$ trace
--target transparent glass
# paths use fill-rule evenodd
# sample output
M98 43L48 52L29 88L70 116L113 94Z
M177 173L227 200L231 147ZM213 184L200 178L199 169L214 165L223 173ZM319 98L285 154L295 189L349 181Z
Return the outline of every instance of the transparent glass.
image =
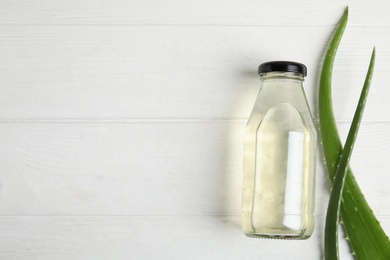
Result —
M249 236L260 237L268 237L294 239L306 239L313 233L315 218L314 206L315 202L315 174L316 152L316 133L311 114L303 88L303 78L302 74L287 72L271 72L262 75L262 85L246 127L244 146L244 168L242 194L242 205L241 222L244 233Z

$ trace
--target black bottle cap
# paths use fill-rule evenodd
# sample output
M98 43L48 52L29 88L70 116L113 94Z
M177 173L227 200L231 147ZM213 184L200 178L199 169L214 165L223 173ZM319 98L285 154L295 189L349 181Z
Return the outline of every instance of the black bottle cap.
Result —
M281 72L292 72L299 73L306 77L307 73L307 69L305 65L300 63L289 61L273 61L269 62L263 63L258 67L258 74L261 75L265 73L278 71Z

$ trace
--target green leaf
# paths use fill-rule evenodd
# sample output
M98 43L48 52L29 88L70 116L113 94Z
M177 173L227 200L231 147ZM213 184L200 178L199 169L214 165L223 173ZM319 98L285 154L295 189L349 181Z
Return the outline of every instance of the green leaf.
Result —
M342 194L342 201L340 209L341 216L350 244L357 259L367 259L371 260L378 259L390 259L390 242L388 238L378 222L364 197L353 175L352 171L349 166L345 178L344 190ZM319 97L319 111L320 127L326 166L327 166L329 179L333 182L342 152L343 149L338 132L333 112L331 93L332 70L336 53L348 20L348 9L346 9L329 46L324 61L320 80Z
M341 195L343 190L349 162L353 149L356 138L358 132L370 86L372 76L375 62L375 47L372 53L369 67L365 81L355 113L339 163L337 169L329 202L326 219L325 232L325 260L335 260L339 259L338 244L338 233L337 235L341 200Z

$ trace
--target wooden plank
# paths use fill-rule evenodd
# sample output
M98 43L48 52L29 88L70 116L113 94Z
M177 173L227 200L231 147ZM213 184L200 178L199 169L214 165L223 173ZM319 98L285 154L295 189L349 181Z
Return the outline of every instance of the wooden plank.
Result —
M317 218L318 222L313 236L309 240L301 241L246 238L240 231L238 216L219 217L215 216L183 216L179 217L147 216L136 217L132 216L112 216L100 217L96 216L76 217L0 217L0 257L7 260L32 259L137 259L268 259L320 259L322 255L323 227L324 217ZM340 256L344 259L353 259L345 240L340 238ZM389 232L390 228L390 218L382 218L382 224Z
M213 121L198 122L102 123L85 122L0 124L0 170L1 182L0 215L211 215L236 215L240 214L242 166L242 144L245 122ZM376 214L383 216L390 216L390 210L387 206L390 199L387 170L390 166L389 157L390 123L370 123L362 126L357 142L352 163L356 176ZM329 187L322 164L318 162L317 181L317 212L321 215L326 207L329 194ZM344 136L350 124L341 124L342 136Z
M260 62L282 59L301 61L309 67L309 73L305 85L309 101L315 114L319 73L322 60L324 44L328 39L333 27L269 27L260 29L252 27L200 27L172 26L168 27L108 26L0 26L0 32L3 36L0 46L0 86L0 118L173 118L238 118L243 119L248 117L260 85L256 70ZM351 27L347 31L335 64L334 92L336 115L338 120L351 120L364 77L373 43L377 45L378 59L366 113L368 120L389 120L390 89L383 86L390 68L390 45L387 41L390 28L359 28ZM289 44L290 39L294 39L294 44Z
M141 124L96 124L92 123L46 124L4 124L0 125L2 149L0 159L4 167L0 170L2 178L1 214L8 214L112 214L200 214L204 212L211 214L219 214L232 209L232 205L237 205L239 198L232 204L226 200L225 192L238 189L231 181L240 179L240 157L233 157L231 151L241 151L240 142L243 124L186 123L182 124L157 122ZM240 138L233 141L232 136Z
M107 2L97 2L92 0L74 1L59 0L55 1L43 0L32 2L24 0L15 0L13 1L3 1L0 5L0 24L111 24L144 25L216 25L235 26L239 25L262 26L273 26L277 25L292 26L335 25L346 5L338 1L316 1L315 5L312 1L303 0L289 1L255 1L245 0L241 1L227 0L215 0L211 2L206 0L194 1L183 1L167 0L162 3L157 0L134 1L114 0ZM351 11L350 20L350 25L367 26L390 25L390 20L388 15L389 7L387 0L377 0L374 4L361 0L353 2L350 6Z

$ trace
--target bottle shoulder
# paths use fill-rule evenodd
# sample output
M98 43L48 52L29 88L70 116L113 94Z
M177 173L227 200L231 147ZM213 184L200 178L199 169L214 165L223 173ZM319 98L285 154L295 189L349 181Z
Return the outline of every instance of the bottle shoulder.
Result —
M295 108L295 109L309 121L312 121L312 117L311 113L304 89L302 84L274 84L263 84L254 103L250 119L253 118L257 120L261 119L265 114L269 110L273 107L279 104L288 104Z
M308 105L296 106L292 103L284 101L280 102L268 102L270 101L262 103L260 106L255 106L250 116L246 126L247 131L252 131L255 129L259 128L261 124L267 124L276 131L286 130L287 131L299 131L297 132L309 131L312 135L316 135L316 131L310 110Z

